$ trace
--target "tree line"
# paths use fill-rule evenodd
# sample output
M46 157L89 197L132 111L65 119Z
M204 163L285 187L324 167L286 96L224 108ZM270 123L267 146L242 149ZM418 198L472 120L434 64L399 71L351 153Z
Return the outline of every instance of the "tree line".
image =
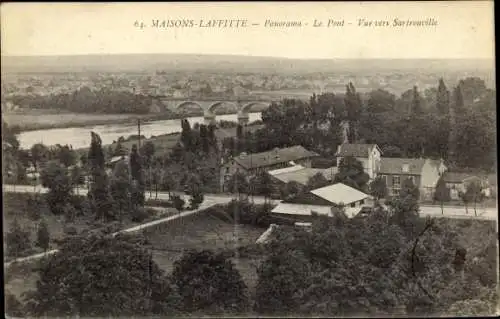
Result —
M440 80L436 88L426 89L423 94L416 85L398 97L387 91L379 89L361 95L352 83L347 84L345 94L324 93L312 96L308 102L292 99L285 99L262 112L262 120L265 127L254 132L248 132L242 127L237 137L223 139L222 144L231 157L243 152L262 152L278 147L285 147L299 144L328 158L332 158L344 138L341 126L348 125L348 142L353 143L374 143L380 146L385 157L442 158L454 169L472 168L493 171L495 164L495 128L496 102L495 91L486 87L485 81L472 77L461 80L453 89L448 89L444 81Z
M251 290L232 261L233 251L187 251L175 262L171 273L166 273L155 263L153 249L144 236L119 235L115 237L100 235L73 238L65 243L59 252L42 262L38 271L40 276L36 289L25 295L22 301L8 295L7 312L35 316L86 316L217 315L304 315L331 316L411 314L491 314L497 303L496 282L496 233L493 224L476 220L472 223L483 223L485 244L479 249L467 250L458 239L461 227L465 227L472 221L459 221L424 219L418 217L418 205L414 188L409 187L390 203L387 210L377 205L369 216L348 219L342 207L334 207L332 217L314 216L312 231L280 226L267 244L239 247L240 258L260 259L255 290ZM241 223L253 224L269 211L253 208L252 204L236 201L229 204L226 210L230 215L237 209Z
M104 88L97 90L92 90L87 87L82 87L71 93L67 93L51 94L46 96L40 95L31 95L13 96L11 99L13 103L24 108L37 109L51 109L62 110L80 113L103 113L114 114L121 113L144 114L149 113L152 102L152 98L147 96L124 91L117 91Z

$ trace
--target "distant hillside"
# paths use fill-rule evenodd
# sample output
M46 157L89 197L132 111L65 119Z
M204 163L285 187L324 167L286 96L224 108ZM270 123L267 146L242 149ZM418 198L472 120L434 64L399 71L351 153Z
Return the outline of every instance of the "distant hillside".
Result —
M1 56L2 73L35 73L68 72L152 72L158 70L173 71L206 71L229 72L304 73L321 72L358 71L377 72L386 71L412 71L417 72L440 71L471 71L494 72L494 60L463 60L459 59L441 60L387 59L352 59L310 60L229 55L160 54L129 54L127 55L86 55L64 56Z

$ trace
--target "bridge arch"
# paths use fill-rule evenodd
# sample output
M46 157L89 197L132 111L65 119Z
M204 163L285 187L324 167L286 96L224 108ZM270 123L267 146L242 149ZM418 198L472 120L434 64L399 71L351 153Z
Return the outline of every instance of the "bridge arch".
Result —
M266 107L267 108L269 107L271 103L267 102L262 102L256 101L258 102L251 102L246 104L241 108L241 112L246 113L248 113L253 106L258 105L262 105Z
M192 105L196 106L203 112L205 112L205 108L200 104L196 102L190 101L184 101L180 103L175 107L176 110L180 110L182 108L186 106Z
M224 104L229 105L235 106L234 107L235 111L238 111L238 107L239 108L237 104L233 102L227 101L218 101L220 102L213 103L213 104L209 106L208 111L211 113L215 113L215 110L220 106Z

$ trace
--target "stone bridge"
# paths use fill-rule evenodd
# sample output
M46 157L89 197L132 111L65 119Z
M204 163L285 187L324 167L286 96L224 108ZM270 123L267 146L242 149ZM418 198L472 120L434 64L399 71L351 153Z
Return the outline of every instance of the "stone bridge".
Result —
M216 110L221 107L233 109L238 115L238 122L241 124L247 124L249 120L249 114L253 106L269 107L273 101L269 99L247 98L234 99L200 98L195 98L191 99L187 98L176 98L164 96L154 96L151 96L155 102L159 103L161 108L177 111L187 108L195 107L203 111L205 122L207 124L216 124Z

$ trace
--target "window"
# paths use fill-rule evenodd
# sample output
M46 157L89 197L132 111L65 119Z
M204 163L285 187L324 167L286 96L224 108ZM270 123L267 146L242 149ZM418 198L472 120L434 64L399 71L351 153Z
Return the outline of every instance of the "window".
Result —
M379 175L382 180L383 180L386 185L387 185L387 176L385 175Z
M398 196L400 193L400 189L393 189L393 194L394 196Z
M361 200L360 203L360 205L363 205L365 202L365 200Z
M356 205L356 203L354 202L350 204L350 207L355 207Z
M393 176L392 179L392 184L393 188L400 188L401 184L400 186L400 177L398 176Z

